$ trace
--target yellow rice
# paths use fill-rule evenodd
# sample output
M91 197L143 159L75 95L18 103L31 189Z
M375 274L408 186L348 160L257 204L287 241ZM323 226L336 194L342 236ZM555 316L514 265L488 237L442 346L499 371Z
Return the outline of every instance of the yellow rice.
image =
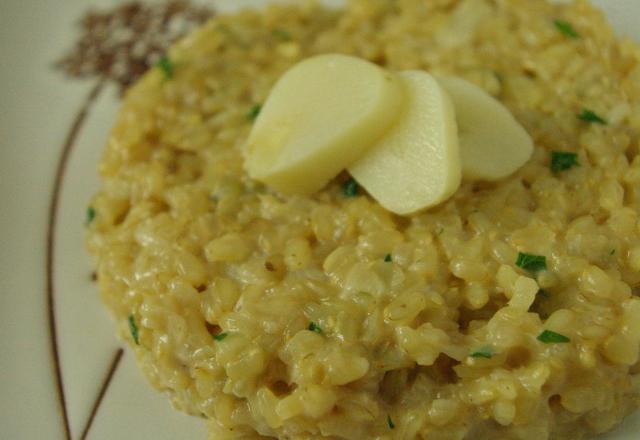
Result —
M87 245L96 258L102 296L150 383L169 394L176 408L208 418L211 439L564 439L573 440L609 430L640 404L640 301L634 289L640 284L640 51L632 42L617 39L601 13L584 1L558 7L541 0L360 0L337 12L309 3L218 17L171 49L172 76L156 67L128 92L99 168L104 185L91 204L97 214L90 228ZM496 183L468 182L444 205L406 218L390 215L361 190L356 198L342 193L343 175L313 197L282 196L249 179L243 171L242 149L251 125L247 116L253 106L264 101L272 85L287 68L310 55L329 52L351 53L396 70L417 69L454 74L476 83L505 104L536 140L534 157L513 176ZM551 151L577 152L579 165L555 174L550 168ZM519 252L545 256L548 270L532 273L515 265ZM546 329L569 337L569 343L543 343L536 338ZM576 115L588 108L607 121L606 125L581 121ZM569 22L578 35L577 39L558 30L556 20ZM470 356L487 349L491 357Z

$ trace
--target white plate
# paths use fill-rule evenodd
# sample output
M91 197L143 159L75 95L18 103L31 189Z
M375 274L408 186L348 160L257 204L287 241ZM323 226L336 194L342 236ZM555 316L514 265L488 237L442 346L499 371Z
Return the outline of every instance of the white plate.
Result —
M70 129L93 87L91 82L68 81L51 68L51 63L69 48L76 37L74 22L90 6L109 6L120 2L116 0L0 0L0 342L0 439L67 439L57 389L51 351L47 286L47 232L56 171ZM101 403L93 419L88 438L105 440L116 439L205 439L204 422L173 411L165 397L150 388L135 367L133 357L113 335L113 325L99 303L95 285L90 281L91 266L83 245L83 225L87 203L98 187L95 166L117 109L117 96L114 88L109 86L99 91L81 126L73 149L66 162L66 172L60 186L51 268L58 347L68 423L72 439L82 439L97 401ZM636 26L640 11L639 0L596 0L609 14L616 28L640 41L640 28ZM629 440L638 438L640 431L640 414L636 414L614 433L605 436L607 440ZM263 3L259 0L219 0L222 10ZM99 397L109 372L115 372L101 401Z

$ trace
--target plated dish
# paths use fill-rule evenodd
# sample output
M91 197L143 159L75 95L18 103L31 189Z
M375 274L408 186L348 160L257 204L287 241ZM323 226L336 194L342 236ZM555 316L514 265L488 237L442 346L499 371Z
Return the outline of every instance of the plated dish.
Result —
M608 431L638 406L638 351L640 344L640 301L635 290L640 280L640 232L638 228L640 101L640 50L630 41L617 39L601 13L585 2L557 6L544 1L492 1L478 0L429 2L353 1L343 10L326 9L318 5L280 6L216 17L176 45L128 92L99 168L104 186L90 204L88 246L96 258L97 276L104 302L116 318L121 336L133 347L140 367L154 387L167 392L176 408L207 418L211 438L463 439L467 438L574 439ZM312 194L287 194L249 177L245 170L246 144L254 122L276 81L297 62L324 53L342 53L370 61L392 72L418 70L464 78L501 102L530 135L535 146L531 158L514 173L495 182L468 178L441 204L406 215L392 214L345 172Z

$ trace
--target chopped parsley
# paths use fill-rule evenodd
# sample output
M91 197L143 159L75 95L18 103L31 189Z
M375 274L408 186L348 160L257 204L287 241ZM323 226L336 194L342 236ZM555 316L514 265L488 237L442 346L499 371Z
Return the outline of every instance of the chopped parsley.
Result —
M169 58L165 56L160 59L156 65L159 69L163 72L165 79L172 79L174 74L174 66L170 59Z
M224 332L214 336L214 339L219 342L224 340L229 334L226 332Z
M591 123L595 123L603 125L607 125L607 121L593 111L588 109L583 109L583 111L577 116L580 120Z
M388 415L387 418L387 423L390 429L395 429L395 425L390 415Z
M275 29L271 32L274 37L283 41L290 41L292 38L291 34L286 30L282 29Z
M217 28L221 33L231 36L233 36L233 33L229 27L223 24L219 24Z
M542 270L546 270L546 257L519 252L516 262L516 265L521 268L530 272L537 272Z
M567 170L575 166L579 166L578 157L576 153L567 152L553 151L551 161L551 170L555 173L562 171Z
M309 327L308 325L308 330L321 334L323 333L322 330L319 325L314 322L310 322Z
M566 343L570 342L570 338L561 334L554 332L550 330L545 330L537 336L537 340L547 344L554 343Z
M487 346L479 349L475 351L470 354L470 357L477 358L484 358L488 359L492 358L492 357L494 353L492 347Z
M346 197L350 198L355 197L358 195L359 187L357 182L352 178L351 178L346 182L345 182L342 188L343 195Z
M96 216L96 211L93 207L89 207L88 209L87 207L86 218L86 225L88 225L92 223Z
M575 39L580 38L580 36L574 28L572 24L568 22L563 20L558 19L554 20L554 24L557 30L566 36Z
M139 340L139 331L135 321L134 315L132 313L128 318L128 324L131 335L136 345L140 345Z
M612 256L616 253L616 249L611 249L611 251L609 253L610 256Z
M440 236L441 235L444 233L444 229L445 228L441 227L436 231L436 235Z
M545 299L547 299L551 296L549 294L546 290L542 289L539 289L538 293L537 291L537 296L541 297Z
M255 120L261 112L262 106L261 104L255 104L247 114L246 116L247 120L251 121L255 121Z
M384 258L384 261L387 262L392 262L392 255L390 254L386 254Z

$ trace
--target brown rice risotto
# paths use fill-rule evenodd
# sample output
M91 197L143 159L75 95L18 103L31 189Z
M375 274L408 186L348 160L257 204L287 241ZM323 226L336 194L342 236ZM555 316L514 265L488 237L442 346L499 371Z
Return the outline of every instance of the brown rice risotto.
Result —
M217 17L172 48L164 60L129 91L99 167L104 185L93 201L88 247L96 259L102 296L150 383L169 394L176 408L208 418L211 439L572 439L609 430L640 404L640 300L635 289L640 283L640 50L632 42L617 39L601 13L584 1L560 6L541 0L352 0L345 10L330 10L309 2ZM465 182L449 202L409 217L392 216L342 175L313 197L283 196L249 179L243 170L243 148L254 117L275 81L289 67L308 56L336 51L366 58L392 70L419 69L456 75L478 84L506 105L536 141L534 156L517 174L496 183Z

